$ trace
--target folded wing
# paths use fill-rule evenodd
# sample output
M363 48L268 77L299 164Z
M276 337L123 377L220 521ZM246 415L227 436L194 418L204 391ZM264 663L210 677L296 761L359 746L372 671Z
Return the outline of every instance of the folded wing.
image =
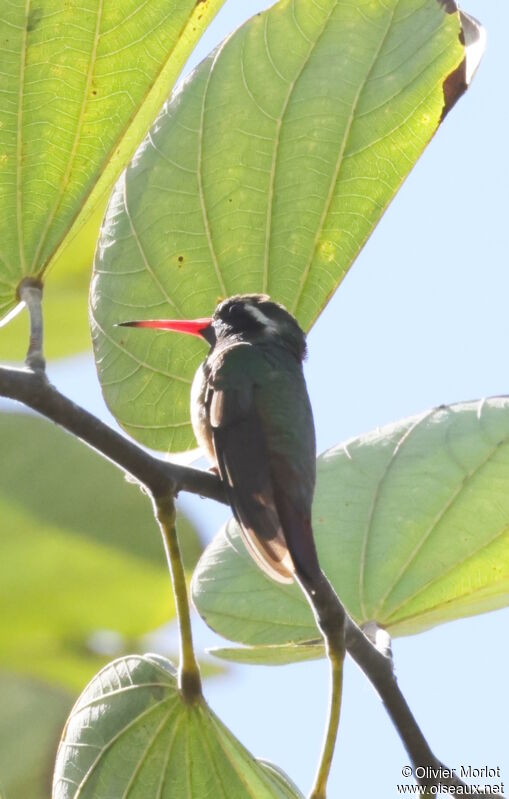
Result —
M211 377L207 404L218 468L225 485L230 504L243 533L249 551L260 567L272 578L281 582L291 582L295 571L299 574L313 572L318 566L311 525L311 506L314 483L314 434L310 409L306 394L301 417L296 422L285 410L285 402L296 402L291 381L281 377L277 367L273 368L255 348L238 344L222 354ZM297 443L300 457L304 448L305 462L301 464L292 457L292 443ZM303 448L300 441L295 442L295 436L303 436ZM270 409L270 404L275 402L279 407Z

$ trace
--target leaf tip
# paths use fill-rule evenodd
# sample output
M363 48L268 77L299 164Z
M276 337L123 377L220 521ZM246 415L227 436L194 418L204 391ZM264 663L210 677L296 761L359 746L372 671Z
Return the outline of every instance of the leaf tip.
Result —
M460 41L464 48L465 54L460 64L448 75L443 84L444 100L444 105L440 122L444 119L452 108L469 87L481 61L486 47L486 32L482 25L474 18L464 12L459 11L460 29ZM454 0L438 0L439 4L443 6L447 14L452 12L458 10Z

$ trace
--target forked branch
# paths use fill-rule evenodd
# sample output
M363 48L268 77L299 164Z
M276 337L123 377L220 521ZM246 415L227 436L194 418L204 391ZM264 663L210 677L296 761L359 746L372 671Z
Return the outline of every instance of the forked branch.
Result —
M163 461L153 456L59 392L48 380L44 370L42 343L41 289L31 284L22 292L31 317L31 339L24 370L0 366L0 395L23 403L79 438L86 444L111 461L145 487L152 497L164 535L170 561L178 557L175 530L167 504L181 489L226 504L225 492L219 478L208 472ZM341 627L344 616L346 649L377 690L415 768L424 767L424 773L437 775L417 780L420 784L429 788L441 785L465 786L461 779L445 777L446 767L435 757L421 731L397 683L391 658L379 651L345 612L336 595L328 600L333 616ZM329 770L338 719L341 688L342 639L333 648L333 673L336 690L332 697L330 721L325 743L321 770L317 776L317 797ZM188 697L195 696L201 690L192 646L186 595L185 602L180 608L185 630L182 639L182 659L181 681L183 692L188 685Z

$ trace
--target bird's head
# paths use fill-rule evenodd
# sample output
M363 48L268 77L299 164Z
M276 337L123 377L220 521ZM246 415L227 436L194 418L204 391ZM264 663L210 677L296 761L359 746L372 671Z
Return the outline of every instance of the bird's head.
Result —
M306 349L305 335L295 319L283 306L270 300L268 296L257 294L247 294L230 297L219 304L215 310L212 323L214 328L217 340L230 338L258 343L276 343L286 346L300 361L305 357Z
M286 347L300 362L304 359L306 352L306 342L304 333L293 316L281 305L270 300L267 295L256 294L234 295L221 302L216 308L212 317L192 320L151 320L122 322L120 326L140 327L178 331L198 336L207 341L212 348L217 344L231 340L267 344L273 343Z

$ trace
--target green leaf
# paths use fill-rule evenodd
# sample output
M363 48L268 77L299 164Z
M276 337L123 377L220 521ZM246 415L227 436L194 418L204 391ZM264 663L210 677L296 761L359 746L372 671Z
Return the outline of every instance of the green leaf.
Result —
M314 532L321 564L342 600L359 625L374 620L394 636L419 632L437 624L509 605L509 398L502 397L441 407L364 435L330 450L318 458L318 477L313 513ZM316 625L299 587L274 583L257 568L243 546L236 523L230 521L206 550L193 577L194 604L209 625L225 637L256 648L246 653L251 662L279 662L286 646L295 655L295 644L306 643L302 656L308 656L309 640L316 638ZM241 660L246 650L240 650L227 658Z
M0 796L4 799L47 799L50 793L52 769L62 727L72 705L72 699L67 693L52 686L6 673L0 671L0 706L2 710L0 717Z
M133 799L152 797L168 799L186 795L195 799L230 797L237 799L297 799L303 796L286 777L269 765L260 763L250 755L219 720L203 700L191 705L184 703L178 689L174 669L168 661L153 655L127 657L113 662L95 677L85 690L73 709L66 725L56 764L52 799L104 799L129 795Z
M162 333L114 328L115 323L132 318L210 316L219 298L238 293L262 291L285 304L307 330L325 305L438 126L444 114L465 87L465 55L459 13L448 13L437 0L397 0L352 2L348 0L285 0L246 23L198 68L164 108L134 160L117 185L108 210L96 258L92 298L93 332L98 370L106 400L119 422L133 437L156 449L180 450L193 445L187 404L192 374L205 353L204 345L189 338L182 341ZM469 40L480 36L479 29L469 20Z
M23 276L44 274L99 208L103 208L111 188L167 96L198 38L221 6L224 0L147 0L123 0L93 0L84 7L75 1L48 0L35 6L25 0L3 3L0 13L0 90L3 100L3 118L0 131L0 313L16 303L16 290ZM90 249L87 260L90 265L94 252Z
M110 631L120 634L119 644L122 652L137 637L174 617L172 591L159 531L151 513L150 505L137 486L128 485L116 468L77 441L42 420L25 415L3 414L0 418L0 438L5 455L0 464L0 606L0 666L63 684L71 688L80 688L104 662L104 656L97 654L91 643L97 631ZM193 565L201 548L196 532L184 518L179 516L179 532L188 568Z

